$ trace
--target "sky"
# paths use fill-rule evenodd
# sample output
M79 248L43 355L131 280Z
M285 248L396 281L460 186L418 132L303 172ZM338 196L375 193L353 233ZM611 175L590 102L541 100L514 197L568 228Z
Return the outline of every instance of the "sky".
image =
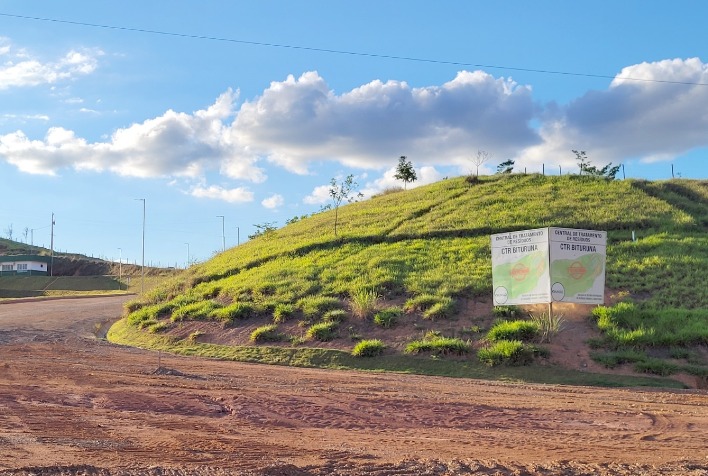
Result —
M574 150L585 151L592 165L623 164L619 177L663 180L673 177L708 179L708 44L705 33L708 3L702 0L577 2L538 0L477 1L361 0L353 2L274 0L250 1L128 0L121 2L26 0L0 0L0 236L49 247L54 213L54 249L141 264L145 205L145 265L183 267L246 241L259 224L283 226L288 219L317 212L329 203L330 182L352 175L365 197L402 184L393 178L400 155L413 163L419 179L408 187L475 172L473 160L480 150L490 156L478 173L493 174L501 161L515 160L515 172L577 173Z

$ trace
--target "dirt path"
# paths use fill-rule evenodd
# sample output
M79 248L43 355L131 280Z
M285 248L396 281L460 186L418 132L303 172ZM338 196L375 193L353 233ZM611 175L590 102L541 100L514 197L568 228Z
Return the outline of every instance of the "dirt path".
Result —
M119 315L124 297L0 304L0 475L33 474L256 474L260 475L527 474L708 475L708 393L697 391L659 391L503 384L495 382L400 375L326 371L245 364L162 355L159 373L157 353L111 345L94 337L108 321Z

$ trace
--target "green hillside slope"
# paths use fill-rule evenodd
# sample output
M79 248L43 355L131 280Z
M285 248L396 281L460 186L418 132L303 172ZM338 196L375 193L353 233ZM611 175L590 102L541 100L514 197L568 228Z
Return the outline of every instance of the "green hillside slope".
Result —
M378 338L387 347L386 354L403 355L416 340L425 353L436 334L422 336L422 330L437 330L437 337L455 339L464 347L442 347L442 352L470 355L466 359L476 360L475 351L492 343L485 332L493 323L489 234L506 231L551 226L608 230L607 287L625 300L622 313L613 307L594 312L603 337L594 339L595 358L610 366L630 361L643 371L666 374L676 371L705 375L704 347L708 342L708 182L684 180L662 182L614 181L578 176L547 177L523 174L485 177L471 183L464 178L451 179L403 192L391 193L339 208L338 236L334 235L334 211L319 213L259 237L188 270L184 275L132 303L122 329L140 329L149 334L167 336L172 344L184 336L178 331L191 322L218 322L233 334L233 343L245 345L244 332L269 323L270 339L281 345L325 346L349 350L359 339ZM395 315L396 326L375 325L374 316L383 309ZM528 354L544 353L531 341L520 348ZM478 319L480 307L486 309L488 320L467 319L474 314ZM514 314L515 310L496 310L498 315ZM686 351L671 351L676 345Z

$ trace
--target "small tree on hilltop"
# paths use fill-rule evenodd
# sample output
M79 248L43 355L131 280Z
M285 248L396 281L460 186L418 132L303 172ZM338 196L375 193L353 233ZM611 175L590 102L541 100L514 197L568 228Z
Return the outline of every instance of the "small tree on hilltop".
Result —
M400 180L404 182L404 190L406 189L407 183L417 181L417 176L414 168L411 161L407 161L407 156L400 156L398 164L396 168L396 173L394 176L395 179Z
M501 163L497 166L497 174L511 174L513 170L515 162L515 161L510 159L506 161Z
M355 197L351 195L354 191L354 189L359 185L354 180L354 176L350 174L341 182L339 184L335 178L331 178L331 185L329 190L329 194L332 199L335 212L334 234L337 236L338 213L338 209L342 201L346 199L349 203L364 196L360 193L357 193Z
M472 162L476 167L476 176L479 177L479 166L490 160L492 156L486 151L482 150L478 150L477 155L472 157Z
M613 167L611 162L602 168L600 169L592 165L588 159L585 151L572 150L576 157L580 168L580 175L583 175L583 171L587 175L592 176L603 177L609 180L614 180L622 164Z

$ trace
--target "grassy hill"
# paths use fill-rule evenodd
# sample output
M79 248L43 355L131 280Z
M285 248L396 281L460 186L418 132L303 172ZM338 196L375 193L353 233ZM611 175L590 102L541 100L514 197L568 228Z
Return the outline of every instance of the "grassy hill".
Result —
M679 372L705 377L708 324L708 182L695 180L647 181L608 181L591 177L514 174L468 180L458 177L407 191L386 194L339 208L338 236L334 235L334 211L319 213L259 237L195 267L129 305L127 317L108 334L115 340L183 352L243 359L322 365L401 369L426 372L431 360L447 362L437 373L488 374L480 360L490 363L523 363L548 356L549 348L540 343L544 316L536 315L535 331L520 332L529 323L521 309L491 307L490 233L550 226L608 230L606 283L613 305L596 309L591 318L597 334L588 344L595 360L610 368L629 363L638 371L663 375ZM535 380L554 381L548 372L536 366L525 372L506 366L495 375L536 375ZM366 354L384 353L372 361L349 356L354 347ZM513 330L503 338L497 337L500 326ZM313 347L328 349L314 352Z

